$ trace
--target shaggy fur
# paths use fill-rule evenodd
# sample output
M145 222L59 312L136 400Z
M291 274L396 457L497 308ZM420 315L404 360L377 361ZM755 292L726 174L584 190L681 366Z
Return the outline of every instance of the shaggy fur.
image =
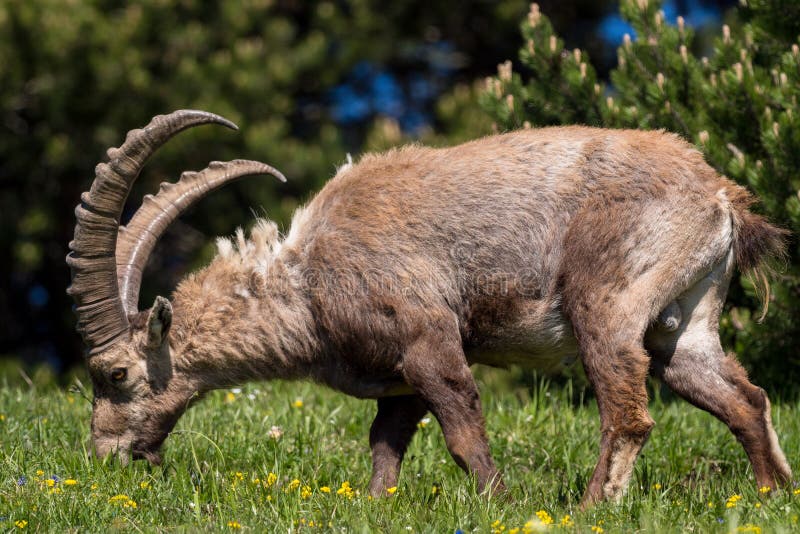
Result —
M377 496L396 483L403 454L421 416L429 409L440 422L451 456L485 488L502 491L502 482L489 453L478 392L468 366L477 363L556 369L579 355L597 394L601 420L600 458L585 493L584 504L619 496L629 481L635 460L654 423L648 412L645 379L652 370L684 398L722 419L744 444L760 485L773 487L792 478L770 423L769 404L762 390L750 384L739 364L721 352L716 325L735 262L752 269L769 256L781 254L783 233L746 210L752 199L741 187L714 173L698 152L672 134L570 127L520 131L442 149L412 146L362 158L357 164L343 166L317 196L296 213L286 239L280 239L274 224L259 220L248 240L240 230L233 240L219 240L219 254L209 266L181 282L171 303L160 300L133 325L128 339L89 361L97 390L92 430L99 453L128 452L157 461L157 450L190 400L209 390L256 379L309 378L354 396L378 399L378 412L370 434L374 469L369 491ZM128 369L125 381L112 381L111 371Z

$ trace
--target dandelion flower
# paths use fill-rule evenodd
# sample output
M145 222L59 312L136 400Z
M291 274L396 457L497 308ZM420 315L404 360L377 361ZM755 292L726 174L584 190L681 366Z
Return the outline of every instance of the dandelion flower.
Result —
M337 491L337 494L345 497L351 500L355 496L355 492L348 481L344 481L341 486Z
M149 482L147 481L142 481L141 483L140 481L139 487L142 489L149 489L151 486Z
M435 485L433 485L431 490L431 494L433 495L437 495L441 494L441 489L439 486Z
M604 530L601 526L597 525L595 525L591 527L591 531L596 533L599 534L603 533L604 531Z
M229 403L233 403L236 399L236 395L232 392L227 392L225 396L225 398L224 402Z
M394 495L397 491L397 487L395 486L391 487L386 489L386 490L389 495Z
M302 408L304 404L302 399L298 398L292 404L293 407L298 408Z
M62 483L67 486L73 486L78 484L78 481L74 479L67 479Z
M654 483L656 484L653 484L652 488L656 490L660 490L662 487L663 486L659 483Z
M547 511L543 510L536 511L536 515L540 522L545 525L550 525L554 522L553 521L552 517L549 515Z
M772 488L769 486L763 486L759 488L759 492L762 494L766 494L770 492L771 492Z
M227 524L228 527L234 530L238 530L242 528L241 524L237 521L228 521Z
M17 528L22 529L23 529L28 525L28 521L26 520L18 520L14 523Z
M331 488L327 486L323 486L319 488L322 493L324 493L328 494L331 492Z
M726 502L726 508L733 508L737 506L737 501L741 500L742 496L737 494L735 494L728 498Z

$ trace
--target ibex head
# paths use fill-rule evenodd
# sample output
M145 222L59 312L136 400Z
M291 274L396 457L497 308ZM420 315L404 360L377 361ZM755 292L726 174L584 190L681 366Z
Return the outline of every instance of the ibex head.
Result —
M236 160L227 163L213 162L204 171L184 173L176 184L162 184L158 194L146 196L141 206L126 226L120 226L120 217L128 194L143 165L153 152L175 134L192 126L214 122L237 130L234 124L219 116L201 111L181 110L165 116L157 116L144 129L129 131L124 145L107 151L109 161L96 166L96 176L90 191L84 193L76 210L77 223L67 262L72 270L72 285L67 291L75 299L78 328L87 346L88 367L94 387L93 413L91 427L94 450L101 458L115 451L123 462L130 457L159 462L158 450L197 389L189 378L178 371L173 364L175 357L170 342L172 307L168 299L158 296L151 308L143 313L137 310L142 273L155 244L172 221L207 193L236 178L256 174L271 174L285 182L283 175L271 166L254 161Z

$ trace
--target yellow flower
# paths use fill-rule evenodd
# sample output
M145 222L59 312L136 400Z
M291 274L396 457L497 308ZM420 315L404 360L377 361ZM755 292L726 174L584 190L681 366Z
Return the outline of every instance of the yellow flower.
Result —
M44 475L44 471L40 469L36 471L36 475L39 477L43 476Z
M574 523L571 518L568 514L561 518L559 525L563 527L570 527L574 525Z
M755 503L755 508L759 509L762 506L760 502L756 502L758 503Z
M301 488L300 495L301 499L306 499L310 498L312 494L312 490L310 486L306 485L305 485Z
M420 428L424 428L429 424L430 420L430 418L428 417L426 417L419 421L418 426Z
M298 408L302 408L304 404L302 399L298 398L292 404L293 407Z
M597 525L591 527L591 531L600 534L604 532L604 529L601 527Z
M235 474L235 478L239 481L245 480L244 479L244 474L241 472L236 472Z
M770 486L763 486L759 488L759 492L762 494L764 494L768 493L772 490Z
M656 490L660 490L662 487L660 483L656 483L651 487Z
M794 495L800 495L800 487L799 489L795 489L793 492Z
M755 525L751 524L748 524L744 525L737 528L737 532L750 533L757 534L761 534L762 530L761 528Z
M98 488L98 484L95 483L90 486L91 491L92 490L96 490Z
M322 486L321 488L320 486L320 491L327 494L331 492L331 488L327 486Z
M231 393L230 391L226 393L224 402L229 403L233 402L236 400L236 396L232 391Z
M549 525L553 523L553 520L551 516L544 510L540 510L536 512L536 515L540 522L545 525Z
M345 497L351 500L355 496L355 492L348 481L344 481L341 486L337 491L337 494Z
M300 482L298 479L294 479L286 486L286 491L292 491L296 489L300 486Z
M228 527L234 530L237 530L242 528L240 523L237 521L228 521L227 524Z
M737 494L735 494L728 498L726 502L726 508L733 508L737 506L737 501L741 500L742 496Z
M138 504L128 496L123 494L119 494L109 498L109 503L116 504L125 508L131 508L135 509L138 508Z
M4 414L0 414L0 422L5 421L5 417L6 418ZM21 527L19 528L23 528L25 527Z
M47 479L45 482L46 486L50 488L54 487L56 483L54 479L50 478L52 479Z
M78 484L78 481L74 479L67 479L62 483L67 486L73 486Z
M272 500L272 495L267 495L266 498L266 500L271 502Z
M518 534L520 530L518 527L514 527L516 528L509 529L508 533L511 534Z
M147 481L142 481L141 483L140 481L139 487L142 489L149 489L150 487L150 483Z
M272 486L276 483L278 478L276 474L272 472L271 472L267 475L266 482L267 487L271 487Z
M431 490L431 494L433 495L437 495L441 494L441 488L436 485L433 485Z
M28 522L27 520L18 520L14 523L16 527L20 529L24 529L27 526Z
M386 489L386 490L389 495L394 495L397 491L397 487L395 486L391 487Z

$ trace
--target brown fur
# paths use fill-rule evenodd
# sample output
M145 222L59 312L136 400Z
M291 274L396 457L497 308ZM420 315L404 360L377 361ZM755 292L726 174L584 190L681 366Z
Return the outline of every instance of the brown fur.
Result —
M787 479L791 475L774 438L766 408L751 402L750 385L741 373L730 373L730 405L722 407L707 400L717 394L714 385L675 380L668 359L722 371L733 365L718 354L717 321L735 259L748 269L781 250L781 232L748 211L744 191L709 168L699 153L673 135L661 132L617 131L570 127L517 132L482 139L444 150L413 146L364 157L358 164L344 167L307 206L297 212L286 239L279 239L274 225L260 221L248 239L221 240L217 258L206 268L183 281L174 294L172 325L165 325L164 303L158 301L145 320L135 320L129 339L89 362L97 391L92 430L99 453L130 451L152 459L186 405L208 390L261 378L309 378L354 396L378 399L378 412L370 434L374 469L369 491L377 496L396 483L402 457L421 415L429 409L440 422L451 456L484 487L502 491L503 485L489 453L478 392L468 366L473 363L556 368L579 352L597 395L602 423L600 459L585 493L585 503L622 494L636 458L654 424L648 412L645 380L651 366L680 394L726 421L744 442L760 483ZM108 373L119 366L130 369L125 383L111 384ZM668 329L652 327L666 307L673 321Z

